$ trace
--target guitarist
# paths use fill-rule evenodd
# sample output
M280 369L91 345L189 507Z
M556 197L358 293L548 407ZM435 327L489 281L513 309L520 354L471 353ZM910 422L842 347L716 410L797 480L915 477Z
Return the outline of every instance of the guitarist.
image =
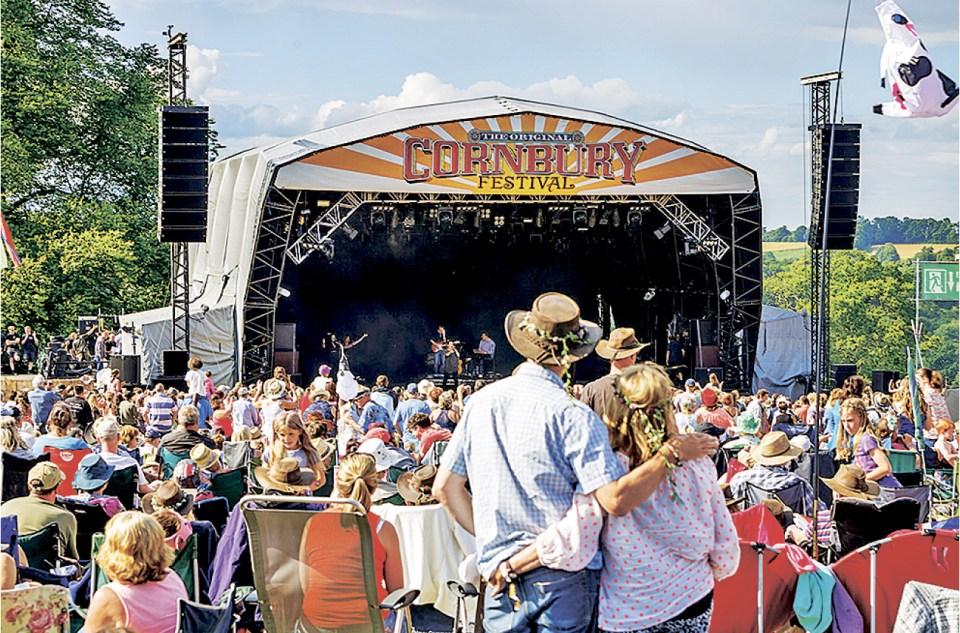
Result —
M434 354L434 374L439 374L443 373L445 354L445 346L447 342L447 338L446 331L443 325L440 325L437 330L437 340L431 339L431 350Z

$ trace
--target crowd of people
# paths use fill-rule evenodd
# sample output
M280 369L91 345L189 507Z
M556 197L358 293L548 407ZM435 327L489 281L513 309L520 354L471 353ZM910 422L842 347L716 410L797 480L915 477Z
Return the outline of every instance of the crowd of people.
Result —
M28 460L57 451L82 451L67 497L60 496L66 475L55 461L38 461L27 474L28 495L3 501L0 514L17 516L19 533L29 534L57 522L63 556L83 563L92 553L77 550L77 520L63 501L100 506L110 518L97 560L110 582L88 595L86 631L118 626L143 633L174 630L176 600L187 597L185 585L169 566L190 534L213 535L198 546L206 600L215 601L229 583L244 584L236 565L244 523L233 518L212 524L197 520L197 509L218 494L217 478L242 469L245 490L307 497L332 495L354 500L368 511L375 549L377 588L382 595L401 586L403 573L397 533L378 513L378 504L442 503L457 522L475 536L477 571L486 582L485 625L496 630L558 629L620 631L707 631L711 620L714 584L737 571L740 549L731 513L751 483L768 489L796 488L796 498L784 500L799 520L786 531L795 542L806 545L829 529L829 506L814 512L815 483L796 474L797 457L819 448L840 466L825 482L838 497L876 498L881 488L899 487L888 452L917 450L930 467L955 468L957 443L939 374L925 367L917 371L919 421L907 380L877 394L857 375L830 393L789 398L762 390L750 395L727 389L713 374L704 386L690 379L677 388L660 365L636 362L643 345L630 328L618 328L602 339L599 326L580 318L577 303L562 294L546 293L528 310L510 312L504 329L510 345L526 359L509 378L445 390L426 379L400 387L381 374L371 386L358 384L352 374L323 364L309 385L297 386L279 366L271 379L250 384L217 385L199 357L189 359L183 390L157 383L148 388L121 384L118 376L99 386L89 377L69 386L35 376L32 390L5 394L0 427L1 449ZM328 593L330 551L302 550L302 590L307 597ZM610 362L610 373L588 384L570 383L572 365L594 352ZM3 588L17 584L17 566L28 565L23 551L3 551ZM330 627L329 614L304 603L305 630ZM126 502L110 490L124 472L134 492ZM305 535L303 544L324 541ZM337 507L309 506L335 513Z

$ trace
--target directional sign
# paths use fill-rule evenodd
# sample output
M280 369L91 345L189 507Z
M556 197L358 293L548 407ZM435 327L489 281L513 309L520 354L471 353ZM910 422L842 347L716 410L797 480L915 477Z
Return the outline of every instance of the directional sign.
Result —
M960 300L960 263L954 262L920 262L920 300L955 301Z

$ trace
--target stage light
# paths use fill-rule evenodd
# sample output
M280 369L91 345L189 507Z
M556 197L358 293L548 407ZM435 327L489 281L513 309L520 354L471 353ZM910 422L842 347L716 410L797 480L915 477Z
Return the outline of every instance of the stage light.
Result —
M414 228L416 224L415 212L411 209L407 213L405 218L403 222L404 228L409 229L407 230Z
M452 207L440 207L436 212L437 221L441 229L449 230L453 226L454 216Z
M583 208L574 208L572 215L572 222L574 227L579 231L587 231L589 222L587 210Z
M665 223L662 227L659 228L654 231L654 235L659 239L663 239L670 231L671 227L669 223Z
M730 298L731 294L730 289L726 289L721 292L720 297L721 301L726 301Z
M614 227L619 227L621 223L620 213L616 210L611 211L611 222Z
M494 219L494 226L499 228L504 226L506 221L504 216L500 215L496 215Z
M628 230L633 231L638 230L642 222L642 215L640 211L636 210L631 210L627 212L626 219L626 225Z
M375 229L382 229L386 227L386 215L384 211L379 209L372 211L370 218L370 222L371 226Z
M278 295L285 298L289 298L292 294L291 291L286 288L282 286L278 288Z
M648 289L643 298L644 301L649 301L653 299L655 297L656 293L655 289L651 288L652 289Z
M458 226L462 226L466 224L467 220L465 211L461 209L456 214L454 219L454 223Z
M359 232L348 224L344 223L341 228L348 238L351 241L355 239Z
M610 218L611 212L608 210L604 210L599 218L599 225L603 226L607 226L610 222Z
M595 209L589 212L589 216L588 225L591 228L595 227L597 222L597 213Z

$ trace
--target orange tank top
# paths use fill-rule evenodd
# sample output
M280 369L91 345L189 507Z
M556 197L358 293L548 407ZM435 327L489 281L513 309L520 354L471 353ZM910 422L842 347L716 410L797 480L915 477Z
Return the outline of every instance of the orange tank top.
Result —
M329 629L368 623L366 594L363 582L362 559L359 540L352 531L324 531L321 521L311 521L307 524L305 539L305 563L307 567L307 586L304 593L303 614L307 621L318 628ZM386 554L377 534L385 521L371 511L367 515L372 532L378 602L382 602L387 595L384 577Z

